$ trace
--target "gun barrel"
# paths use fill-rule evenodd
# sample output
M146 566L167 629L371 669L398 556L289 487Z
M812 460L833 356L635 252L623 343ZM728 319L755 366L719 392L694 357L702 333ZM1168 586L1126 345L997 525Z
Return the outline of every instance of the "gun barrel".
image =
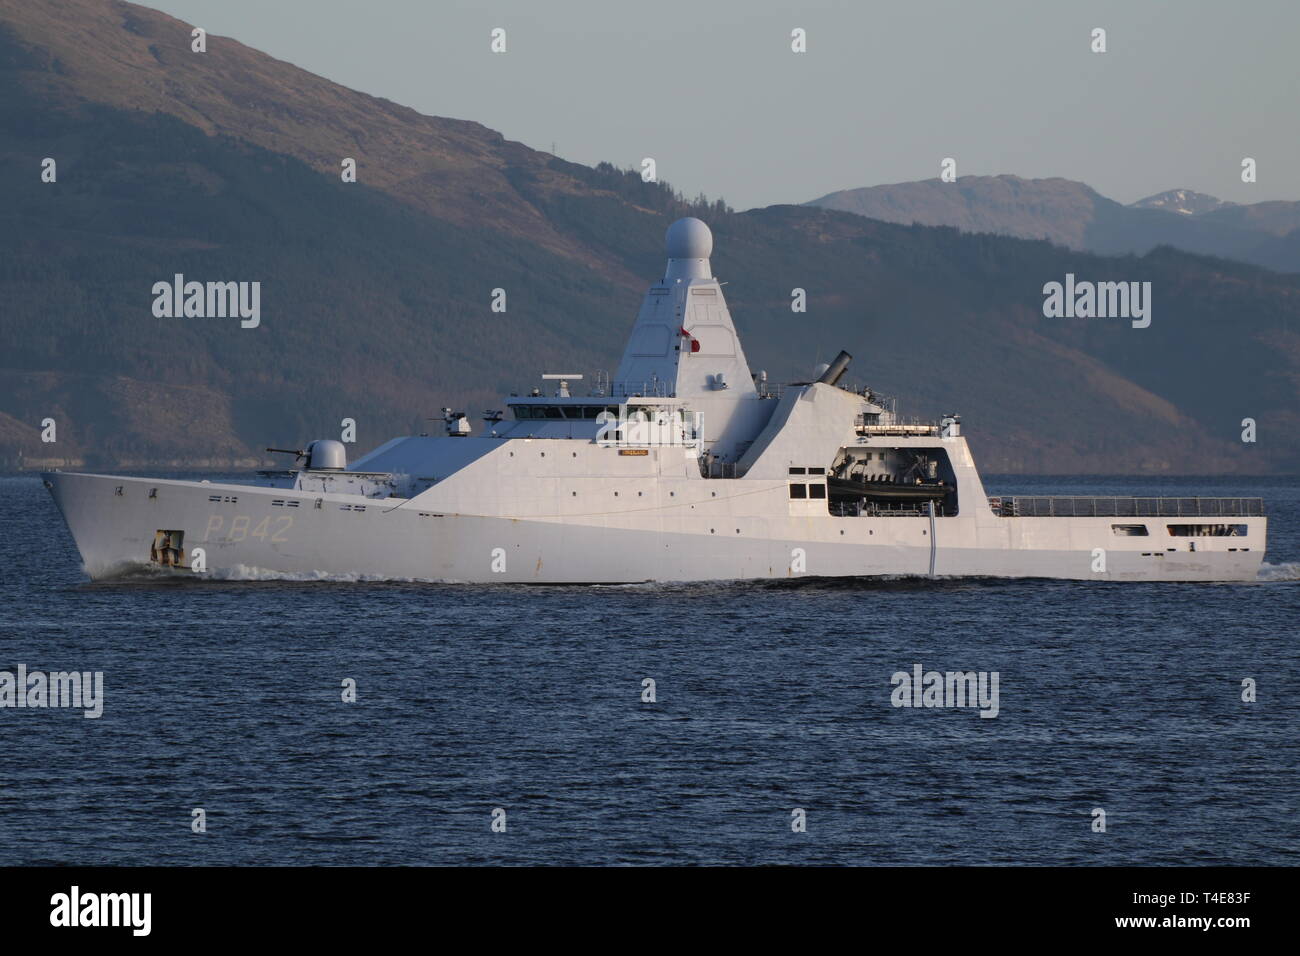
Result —
M841 351L822 375L816 380L820 383L835 386L844 374L852 358L850 354L845 351Z

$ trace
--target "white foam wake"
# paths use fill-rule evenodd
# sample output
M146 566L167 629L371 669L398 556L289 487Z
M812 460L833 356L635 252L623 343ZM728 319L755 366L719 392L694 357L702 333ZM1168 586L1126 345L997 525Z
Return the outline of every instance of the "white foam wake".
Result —
M1300 562L1287 562L1276 564L1266 562L1261 565L1257 577L1257 581L1271 582L1300 580Z
M377 583L412 583L427 584L452 583L430 578L407 577L354 573L336 573L320 571L286 572L239 564L230 567L216 568L204 573L197 573L184 569L164 568L153 565L132 562L84 569L93 580L119 580L128 582L201 581Z
M419 583L426 584L445 583L437 579L357 573L338 573L319 571L285 572L237 564L228 568L214 569L205 576L213 580L236 581L326 582L345 583Z

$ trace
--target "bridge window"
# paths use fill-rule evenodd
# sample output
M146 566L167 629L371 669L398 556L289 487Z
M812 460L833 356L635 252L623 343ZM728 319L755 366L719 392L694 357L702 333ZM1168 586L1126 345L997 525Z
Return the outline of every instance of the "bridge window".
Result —
M1167 526L1170 535L1177 537L1212 536L1245 536L1247 532L1247 525L1243 524L1171 524Z
M618 405L611 406L592 404L555 405L553 406L528 404L510 405L516 420L596 420L602 412L607 412L616 418L618 414Z

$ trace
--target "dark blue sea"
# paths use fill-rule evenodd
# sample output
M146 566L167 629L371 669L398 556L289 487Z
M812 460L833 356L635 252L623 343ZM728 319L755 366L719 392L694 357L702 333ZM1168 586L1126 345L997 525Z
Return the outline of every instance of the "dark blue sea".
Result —
M1261 581L1239 585L891 580L688 586L530 587L151 579L90 584L51 500L35 477L0 477L0 669L103 671L105 704L100 720L73 710L0 710L0 864L1300 864L1300 482L1294 479L991 479L988 492L1264 496L1270 517L1270 547ZM987 720L974 708L893 708L891 675L919 663L926 669L999 672L999 715ZM1257 681L1257 702L1241 701L1243 678ZM655 680L657 703L641 702L643 678ZM356 680L358 701L343 703L341 681ZM207 832L191 832L192 810L205 810ZM792 832L793 809L806 811L807 832ZM493 809L505 810L506 832L491 831ZM1106 832L1093 832L1094 808L1106 811Z

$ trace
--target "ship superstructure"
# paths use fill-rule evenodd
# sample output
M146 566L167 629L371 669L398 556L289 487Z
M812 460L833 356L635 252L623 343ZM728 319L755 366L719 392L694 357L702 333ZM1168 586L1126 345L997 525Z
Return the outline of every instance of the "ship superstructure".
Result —
M808 382L773 387L748 365L720 285L711 270L712 235L705 223L688 217L668 228L666 274L647 290L619 367L611 379L554 371L531 394L508 397L507 412L487 413L477 433L467 416L444 408L446 435L396 438L349 464L341 442L321 439L300 451L294 467L245 482L170 480L54 472L44 476L94 579L147 565L177 573L272 574L498 583L607 583L890 575L1032 577L1090 580L1254 580L1265 552L1266 524L1261 500L1248 498L988 497L955 414L931 423L903 422L891 401L840 385L851 358L844 352Z

